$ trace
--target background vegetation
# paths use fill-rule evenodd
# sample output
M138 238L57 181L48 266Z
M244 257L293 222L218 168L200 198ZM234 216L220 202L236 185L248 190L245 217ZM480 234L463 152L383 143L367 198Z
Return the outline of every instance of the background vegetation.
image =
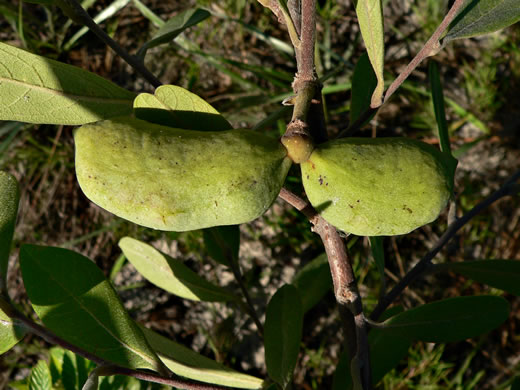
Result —
M212 260L204 248L202 232L174 233L155 232L116 218L88 201L81 192L74 176L72 126L39 126L0 122L0 169L14 173L22 187L21 215L16 229L15 247L22 243L42 243L74 249L95 260L112 279L132 315L146 325L232 367L257 375L263 354L246 318L219 304L194 303L174 297L148 283L122 257L117 241L127 235L152 243L222 285L233 283L231 273ZM283 134L291 112L279 103L292 92L290 86L295 68L288 37L270 13L255 1L113 1L90 1L90 15L110 15L102 21L103 28L130 52L134 52L155 33L160 23L183 10L197 6L207 7L213 16L181 36L171 45L150 49L146 64L163 82L183 86L210 102L236 127L260 126L275 136ZM517 169L520 161L520 27L516 25L482 38L456 41L437 55L446 96L449 129L459 162L456 185L459 216L500 185L510 173ZM381 382L380 389L506 389L520 372L520 299L506 295L511 305L511 317L502 327L477 339L443 345L414 343L406 359ZM54 7L0 0L0 41L90 70L138 93L152 89L90 32L79 34L80 29ZM240 261L255 304L263 308L274 291L323 250L318 237L311 232L307 220L279 201L264 217L241 227ZM352 70L363 49L352 1L319 0L317 65L319 76L328 75L324 88L328 131L333 134L347 128ZM439 262L478 259L520 259L520 199L505 197L470 222L437 258ZM384 2L386 51L385 70L390 80L407 64L442 19L448 2L440 0L389 0ZM301 389L330 389L341 346L341 332L333 294L329 294L305 316L304 333L305 350L298 364L295 383ZM433 142L436 123L430 98L427 65L418 68L395 96L361 132L384 136L403 135ZM438 221L403 237L385 238L386 282L390 286L431 247L448 223L446 214ZM447 297L473 294L490 289L459 276L444 274L423 278L401 296L400 303L406 307ZM19 345L0 358L0 389L24 379L39 359L49 357L48 345L37 339ZM366 238L347 238L368 313L379 295L380 278ZM19 303L27 302L16 261L12 261L9 276L10 294ZM297 193L302 192L297 167L289 175L288 186ZM244 330L237 342L232 331L239 326Z

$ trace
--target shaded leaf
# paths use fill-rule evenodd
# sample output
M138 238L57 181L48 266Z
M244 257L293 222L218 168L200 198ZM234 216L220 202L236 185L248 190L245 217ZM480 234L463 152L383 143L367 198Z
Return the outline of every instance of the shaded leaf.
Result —
M349 115L350 117L350 123L354 123L364 112L370 108L371 101L371 97L377 85L377 78L372 67L367 53L364 53L359 59L355 66L352 78L352 87L350 111ZM366 122L371 121L369 117Z
M145 368L164 372L161 362L148 345L142 333L125 310L110 282L106 280L101 270L89 259L79 254L66 249L31 245L23 245L20 250L20 264L27 293L34 309L45 325L58 336L71 343L108 361L130 368Z
M411 341L409 338L387 332L383 329L372 329L368 337L370 349L370 354L372 378L373 383L379 382L384 376L388 372L397 366L401 360L408 355L408 350L411 345Z
M327 255L323 253L311 261L298 271L293 280L292 283L299 291L302 304L302 308L304 313L308 311L318 303L332 287L332 279L328 262Z
M516 377L513 382L511 388L511 390L520 390L520 377Z
M451 153L451 149L448 128L446 120L444 99L443 90L437 63L432 60L429 63L429 78L434 109L437 124L441 150L446 153Z
M157 286L167 291L180 297L197 301L225 301L234 300L235 296L226 290L210 283L198 275L186 266L180 261L172 258L149 245L129 237L125 237L119 241L119 245L126 257L145 278Z
M36 366L32 368L31 373L29 377L29 390L52 390L52 381L50 372L49 368L47 364L44 360L39 360Z
M195 25L207 19L211 14L203 9L198 8L194 9L190 9L177 14L165 23L154 36L154 37L143 45L136 55L139 57L144 58L148 49L158 46L162 44L171 42L173 40L186 29Z
M6 291L6 280L9 256L16 220L20 195L18 184L13 175L0 171L0 291Z
M348 353L345 349L341 354L333 376L333 381L331 390L352 390L352 379L349 361L350 361Z
M191 130L210 131L214 131L227 130L232 128L228 121L216 110L208 103L200 97L181 87L170 85L164 85L157 88L154 95L147 93L142 93L137 96L133 104L135 116L140 119L150 122L171 127Z
M230 267L232 263L237 263L238 259L240 242L240 231L238 225L231 225L227 226L219 226L203 230L203 238L206 249L213 259L223 265Z
M508 292L512 294L520 296L520 261L510 260L481 260L479 261L471 261L456 263L441 264L439 269L452 271L463 275L473 280Z
M267 307L264 331L265 357L267 370L270 377L284 388L290 383L297 360L302 336L303 314L301 299L297 288L291 285L283 285L275 294L270 301Z
M520 8L518 0L466 0L461 12L457 16L450 25L443 40L443 44L455 39L468 38L493 32L512 25L520 20Z
M384 322L390 327L386 329L409 339L430 342L450 342L464 340L488 332L497 327L507 319L509 312L508 302L504 298L493 296L471 296L452 298L426 304L399 314Z
M377 79L377 85L371 97L371 107L375 108L381 105L384 88L383 65L384 67L384 36L383 25L382 0L355 0L355 6L362 37L366 47L368 55Z
M238 372L222 365L213 360L201 355L182 345L160 335L144 327L141 327L145 336L152 347L166 366L177 375L202 382L245 389L258 389L262 387L263 381L258 378Z
M26 333L24 329L20 326L16 324L16 322L10 315L9 304L0 296L0 355L8 351L22 339Z
M11 120L34 123L78 125L122 115L128 115L132 113L132 102L135 96L132 92L126 90L101 77L82 69L45 58L5 44L0 42L0 120Z

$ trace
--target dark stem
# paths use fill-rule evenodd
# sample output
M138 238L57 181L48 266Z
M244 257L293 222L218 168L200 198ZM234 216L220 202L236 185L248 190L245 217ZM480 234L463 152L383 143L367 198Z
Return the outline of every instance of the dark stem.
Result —
M258 330L259 336L263 336L264 331L263 330L263 326L256 312L251 298L249 292L246 287L244 283L240 266L237 261L231 261L231 268L235 278L244 296L246 303L244 306L245 309L251 318L254 322Z
M496 201L508 195L515 193L519 189L514 183L520 179L520 170L517 170L503 185L503 186L483 200L462 217L458 219L449 226L446 231L435 245L399 282L396 286L381 299L374 310L370 315L370 319L376 321L387 308L402 292L409 285L416 279L425 272L433 268L431 261L439 252L455 235L458 231L483 210L488 207Z
M102 30L90 16L76 0L64 0L67 5L71 8L74 13L74 20L79 23L83 24L87 27L101 40L110 47L134 69L139 73L151 84L156 88L162 85L161 81L154 76L144 65L142 61L136 57L131 55L123 48Z
M112 375L124 375L151 382L163 384L181 389L190 390L229 390L229 387L218 386L195 382L177 377L168 377L157 374L127 368L113 365L113 363L109 362L62 339L43 327L37 324L12 307L6 305L6 301L0 301L0 307L14 320L16 324L30 332L41 337L51 344L60 346L65 349L69 350L95 363L99 366L107 366L102 372ZM168 369L164 367L165 373L170 373Z

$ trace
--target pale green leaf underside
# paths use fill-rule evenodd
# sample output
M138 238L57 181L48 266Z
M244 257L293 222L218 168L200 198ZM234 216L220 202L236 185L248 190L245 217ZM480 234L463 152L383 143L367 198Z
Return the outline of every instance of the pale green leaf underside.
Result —
M134 94L94 74L79 68L35 55L15 47L0 43L0 120L11 120L30 123L51 124L79 125L118 116L131 114Z
M35 367L31 370L31 373L29 379L29 390L52 390L52 381L51 374L49 368L47 364L44 360L40 360Z
M5 290L6 286L6 279L9 256L14 229L17 216L19 199L20 195L17 180L11 175L0 170L0 290Z
M25 332L20 326L16 325L12 318L11 318L0 308L0 355L8 351L21 340L25 336ZM0 304L8 304L0 298Z
M142 333L127 313L110 282L106 280L101 270L89 259L77 253L65 249L32 245L23 245L20 251L20 262L24 283L33 308L47 328L67 341L108 361L130 368L144 368L160 371L164 368L159 359L147 343Z
M142 93L137 96L134 102L134 110L137 118L154 123L172 127L191 130L208 131L212 131L227 130L232 128L228 121L214 108L199 96L181 87L172 85L163 85L156 89L154 94Z
M356 0L356 12L363 40L365 44L368 54L371 63L377 78L377 85L373 93L371 100L371 107L375 108L381 105L384 88L383 65L384 67L384 32L383 23L382 4L381 0Z
M186 299L198 301L228 301L236 298L224 289L210 283L185 266L182 262L174 259L166 255L147 244L129 237L125 237L118 243L127 258L142 275L148 280L159 287L171 293Z
M163 362L170 370L176 374L190 379L223 386L229 386L234 388L251 389L261 389L263 381L261 379L248 375L240 373L222 365L211 359L197 353L184 346L166 338L146 328L141 327L147 340Z
M517 0L466 0L462 11L451 24L443 42L448 42L455 39L468 38L493 32L512 25L520 20L520 2Z

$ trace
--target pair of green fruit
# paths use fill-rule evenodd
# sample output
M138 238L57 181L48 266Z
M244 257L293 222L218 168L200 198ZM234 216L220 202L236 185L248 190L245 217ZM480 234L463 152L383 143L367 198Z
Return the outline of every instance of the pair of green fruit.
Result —
M153 124L134 118L120 118L82 126L75 131L77 177L82 190L95 203L118 216L147 227L172 231L186 231L221 225L242 224L261 216L271 205L279 193L291 164L286 149L279 141L250 130L242 129L214 132L205 132L179 129ZM438 150L421 142L405 138L388 138L376 139L346 138L325 143L316 147L308 160L301 163L302 178L306 193L311 203L326 220L337 228L353 234L371 236L404 234L436 219L451 195L451 175Z

